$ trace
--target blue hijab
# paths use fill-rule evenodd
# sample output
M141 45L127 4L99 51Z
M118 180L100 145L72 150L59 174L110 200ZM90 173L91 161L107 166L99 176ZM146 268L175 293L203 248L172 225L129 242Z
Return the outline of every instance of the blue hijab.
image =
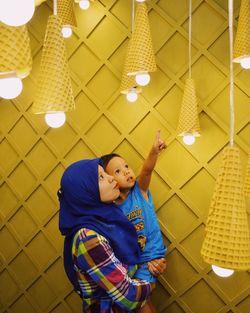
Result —
M109 204L101 202L99 193L98 172L98 167L100 160L99 158L90 160L81 160L70 165L65 171L61 180L61 188L58 194L60 203L59 220L59 226L61 233L65 236L64 247L64 266L68 277L77 290L76 276L73 268L72 251L72 244L75 233L82 228L87 228L95 231L104 237L108 240L113 250L116 257L124 264L131 265L139 263L139 256L140 252L137 240L137 235L134 226L128 220L119 208L113 203Z

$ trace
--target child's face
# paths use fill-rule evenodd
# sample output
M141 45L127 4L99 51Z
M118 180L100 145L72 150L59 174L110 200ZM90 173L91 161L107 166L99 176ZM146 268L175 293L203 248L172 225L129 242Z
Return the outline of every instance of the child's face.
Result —
M118 182L120 190L125 189L130 189L134 186L136 179L136 177L133 171L124 159L120 157L113 157L109 162L106 168L106 172L110 175L112 175L117 182Z
M118 185L118 184L115 179L111 176L107 174L101 166L98 166L98 178L99 188L100 198L102 202L109 203L115 200L119 197L120 193L120 191Z

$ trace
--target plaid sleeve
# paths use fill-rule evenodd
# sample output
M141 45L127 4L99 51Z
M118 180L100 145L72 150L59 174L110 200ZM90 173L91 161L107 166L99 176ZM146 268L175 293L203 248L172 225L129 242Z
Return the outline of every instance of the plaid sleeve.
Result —
M142 280L131 279L128 275L127 270L115 256L111 247L106 239L100 235L92 231L84 232L82 229L78 234L75 244L76 251L74 253L77 263L78 268L79 268L90 276L96 284L106 291L116 304L125 310L130 310L138 308L143 305L146 299L149 295L151 291L150 283Z

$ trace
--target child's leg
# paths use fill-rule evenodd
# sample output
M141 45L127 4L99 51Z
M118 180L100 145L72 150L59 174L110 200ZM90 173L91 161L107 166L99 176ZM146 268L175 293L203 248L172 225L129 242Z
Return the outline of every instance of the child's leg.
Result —
M149 299L143 307L141 308L140 313L157 313L155 308L152 303L150 299Z

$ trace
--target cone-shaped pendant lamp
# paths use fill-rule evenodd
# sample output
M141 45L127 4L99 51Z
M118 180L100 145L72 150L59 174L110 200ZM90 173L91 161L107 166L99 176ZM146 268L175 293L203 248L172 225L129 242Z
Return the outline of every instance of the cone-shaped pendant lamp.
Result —
M229 0L228 4L229 18L230 60L230 146L225 148L222 155L222 164L219 170L215 185L215 187L210 206L205 231L205 236L201 251L204 261L212 265L213 270L221 277L220 273L217 272L218 268L223 270L228 269L230 276L234 270L246 270L250 269L250 238L245 199L243 189L243 182L240 161L240 152L238 148L234 146L233 137L234 139L234 88L233 63L232 59L233 51L233 0Z
M241 66L245 68L250 68L250 0L241 0L241 5L239 15L238 25L237 30L234 46L234 50L233 61L239 63L241 63Z
M195 141L195 137L200 136L200 129L198 113L198 103L196 93L194 80L191 77L191 50L192 28L192 0L189 0L189 46L188 44L189 50L189 77L185 80L184 93L182 101L178 124L177 130L178 136L183 137L183 142L188 145L192 145Z
M72 28L77 27L76 19L74 11L74 0L57 0L57 8L58 16L61 18L62 22L62 27L63 37L65 37L66 38L71 36L72 32Z
M250 198L250 149L249 152L248 161L247 165L245 178L244 185L244 193L247 198Z
M237 270L246 270L250 269L250 242L248 222L247 217L245 200L242 187L243 183L240 162L240 156L239 149L233 145L224 149L222 157L222 162L215 185L214 192L209 210L206 228L205 238L201 250L201 254L205 262L221 267Z
M28 33L26 26L12 27L0 22L0 61L0 78L13 74L20 78L28 76L32 68L32 59L31 52L30 41Z
M128 57L126 57L122 75L121 83L120 87L120 91L121 93L126 95L129 102L134 102L129 100L130 94L132 97L132 99L136 99L133 101L136 101L138 94L142 92L142 90L141 86L138 85L135 80L135 76L131 76L127 75L128 61ZM129 46L131 42L129 40L127 52L129 50ZM134 93L134 98L133 96Z
M196 136L200 136L200 128L198 114L198 107L194 81L192 78L188 78L185 83L184 92L179 119L178 127L177 131L179 136L184 136L188 134L189 134L196 137Z
M126 62L127 62L126 69L128 75L136 76L136 79L148 74L157 70L151 35L146 3L137 3L134 25L134 30L132 34L128 48ZM145 85L146 84L138 79L137 82L138 84Z
M75 106L73 92L69 72L65 43L61 31L61 19L56 15L51 15L48 20L44 44L40 66L40 69L38 77L38 81L33 108L33 112L37 114L43 113L67 111L73 110Z

